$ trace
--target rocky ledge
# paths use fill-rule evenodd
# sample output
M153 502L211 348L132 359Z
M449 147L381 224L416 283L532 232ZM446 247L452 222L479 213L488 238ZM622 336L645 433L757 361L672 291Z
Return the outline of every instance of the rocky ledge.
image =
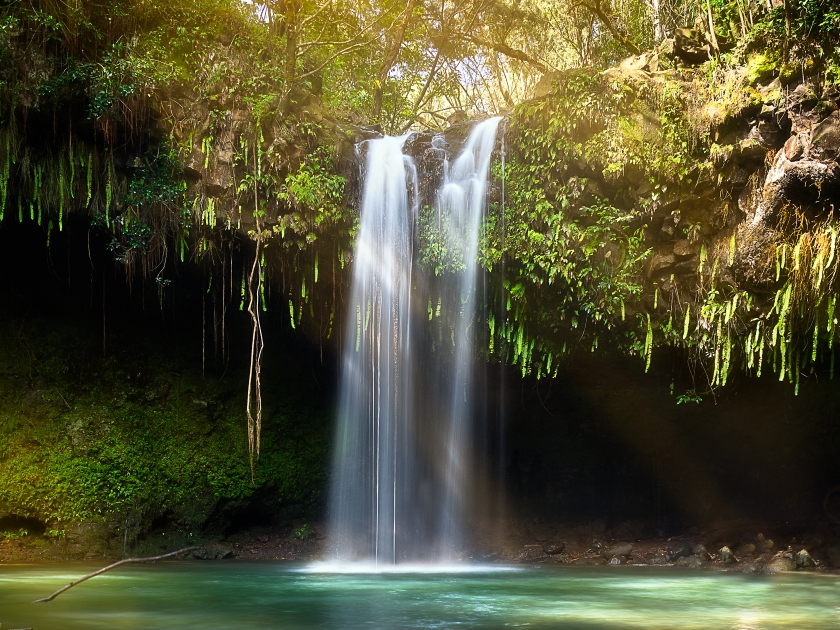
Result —
M803 570L840 573L840 528L831 524L763 523L744 520L719 521L670 535L660 528L640 521L628 521L608 528L603 518L588 523L575 525L535 521L510 523L503 545L479 544L464 557L473 561L510 564L539 563L600 566L639 565L680 567L694 569L717 569L751 574Z
M840 527L828 524L762 523L743 520L721 521L672 534L642 521L623 522L608 528L602 518L583 524L537 521L511 521L505 524L506 534L496 543L478 533L458 559L463 562L506 564L545 564L599 566L632 565L721 570L751 574L773 574L786 571L808 571L840 573ZM312 561L324 558L330 548L323 523L297 522L293 525L280 528L257 527L231 536L205 541L202 547L191 552L190 558L196 560ZM44 537L30 536L13 539L0 539L0 563L72 560L111 561L124 556L114 550L104 550L94 546L82 550L71 546L80 544L77 537L54 542ZM167 541L145 541L142 549L128 550L127 555L143 556L179 548L183 541L171 539Z

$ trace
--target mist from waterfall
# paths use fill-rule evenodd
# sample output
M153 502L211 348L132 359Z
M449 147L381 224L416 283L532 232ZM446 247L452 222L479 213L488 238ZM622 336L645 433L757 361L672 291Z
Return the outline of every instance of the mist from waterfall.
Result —
M485 208L489 168L500 118L491 118L474 126L463 148L451 163L446 159L434 209L446 231L442 235L450 248L456 248L462 265L435 278L414 264L415 232L419 209L418 173L412 159L402 153L408 136L367 140L359 149L365 152L361 216L342 354L340 393L329 505L330 533L336 560L369 562L380 568L400 562L449 562L455 560L463 539L467 508L480 475L475 441L477 419L473 392L476 319L479 235ZM426 316L425 305L434 296L445 312L437 322ZM442 337L441 326L447 328L447 344L428 342L433 337Z

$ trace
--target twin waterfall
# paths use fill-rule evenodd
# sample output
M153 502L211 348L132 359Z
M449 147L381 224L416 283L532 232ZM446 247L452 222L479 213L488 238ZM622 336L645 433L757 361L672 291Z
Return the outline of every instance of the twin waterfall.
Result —
M329 513L336 560L365 562L382 568L401 562L449 562L457 559L467 521L484 497L481 489L485 466L481 450L480 410L474 407L474 349L476 305L483 287L478 286L477 257L491 159L500 118L491 118L475 125L461 151L451 163L439 137L432 143L443 159L443 179L435 197L432 219L456 264L436 275L415 261L420 210L418 173L412 159L402 153L409 136L367 140L360 225L342 356L338 425L335 444Z

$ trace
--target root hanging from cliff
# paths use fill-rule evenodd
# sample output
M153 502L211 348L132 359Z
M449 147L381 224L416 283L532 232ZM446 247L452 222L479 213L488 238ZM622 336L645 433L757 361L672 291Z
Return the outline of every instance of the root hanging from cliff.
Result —
M261 368L261 360L264 344L260 320L260 307L259 300L262 294L263 272L261 260L262 250L262 232L259 217L259 194L256 182L259 178L259 164L256 157L257 151L254 152L256 178L254 189L255 208L254 213L256 232L256 245L253 262L248 281L248 291L249 297L248 312L252 321L252 332L246 412L248 424L249 461L253 485L255 484L254 475L254 460L259 458L262 409L260 376ZM255 292L255 279L258 286Z
M262 408L260 375L262 351L264 346L260 320L258 299L260 294L259 287L254 291L254 282L261 283L262 271L260 260L260 241L258 240L253 264L249 275L248 286L249 299L248 312L252 321L252 333L246 413L248 422L249 459L252 479L254 483L254 460L259 458Z

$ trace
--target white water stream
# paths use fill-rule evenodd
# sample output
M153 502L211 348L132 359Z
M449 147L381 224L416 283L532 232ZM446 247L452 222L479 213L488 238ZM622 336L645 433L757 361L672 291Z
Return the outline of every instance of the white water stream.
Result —
M479 231L485 209L488 173L500 117L475 124L463 149L451 163L445 161L443 180L436 196L436 211L448 228L444 236L450 248L456 248L464 264L435 281L438 301L447 307L445 321L451 336L451 356L440 347L430 356L421 326L429 326L422 304L412 310L412 281L416 281L413 257L418 193L417 170L411 158L402 154L407 136L367 141L360 226L342 357L340 394L329 511L331 533L336 560L365 562L380 568L400 562L449 562L456 558L464 533L465 511L477 472L473 440L475 416L472 398ZM413 374L420 367L433 374Z

